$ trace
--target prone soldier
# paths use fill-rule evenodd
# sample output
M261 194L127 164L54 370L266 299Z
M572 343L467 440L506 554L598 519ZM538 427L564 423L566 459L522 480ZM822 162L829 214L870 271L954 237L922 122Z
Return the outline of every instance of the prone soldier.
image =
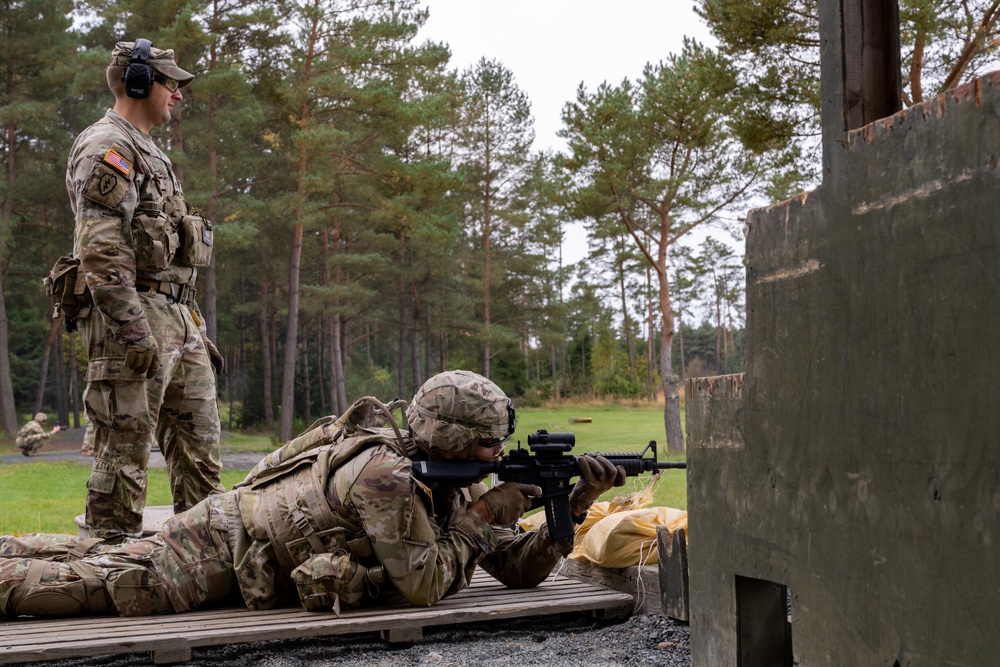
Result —
M514 525L541 490L534 486L507 482L488 490L480 483L457 489L427 487L412 474L413 460L497 460L516 425L513 407L501 389L486 378L465 370L436 374L421 387L406 411L407 430L400 429L392 418L392 409L372 399L361 399L338 419L326 418L267 457L231 492L210 496L190 510L168 519L158 535L117 545L65 536L39 535L0 538L0 615L56 616L114 612L125 615L183 612L237 596L251 610L269 609L296 599L308 610L337 610L396 590L413 606L428 606L467 587L478 564L508 587L533 587L545 579L561 557L571 552L573 539L551 540L546 526L522 533ZM575 484L570 499L574 513L582 514L603 491L625 482L625 471L598 457Z

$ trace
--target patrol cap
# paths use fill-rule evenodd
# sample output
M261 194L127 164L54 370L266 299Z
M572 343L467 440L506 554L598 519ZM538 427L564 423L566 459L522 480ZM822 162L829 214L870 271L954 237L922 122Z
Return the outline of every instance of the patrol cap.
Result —
M154 70L178 82L182 88L193 80L194 75L179 67L176 63L173 49L162 50L153 46L150 50L147 62ZM110 65L126 67L129 65L129 58L136 42L128 42L118 42L113 50Z

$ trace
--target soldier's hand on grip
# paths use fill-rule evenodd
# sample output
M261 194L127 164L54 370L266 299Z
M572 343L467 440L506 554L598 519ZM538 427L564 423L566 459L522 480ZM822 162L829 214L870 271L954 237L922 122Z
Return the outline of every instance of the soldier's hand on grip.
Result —
M144 375L148 378L152 378L155 374L159 367L158 354L158 346L155 339L151 336L147 335L127 345L126 352L125 365L137 375Z
M486 492L477 503L484 503L489 516L487 522L493 525L509 525L515 523L531 506L532 498L542 495L542 491L538 486L513 482L509 482L498 485Z
M573 515L580 515L587 511L591 504L597 500L601 494L613 487L625 485L626 473L623 467L614 465L606 457L585 455L578 457L577 461L581 471L580 477L574 486L569 497L571 511Z

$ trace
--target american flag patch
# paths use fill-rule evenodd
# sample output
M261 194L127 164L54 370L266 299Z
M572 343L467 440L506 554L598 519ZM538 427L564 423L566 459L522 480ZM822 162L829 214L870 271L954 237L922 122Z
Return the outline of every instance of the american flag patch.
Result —
M127 160L112 148L108 152L104 157L104 161L122 173L123 175L128 176L134 165Z

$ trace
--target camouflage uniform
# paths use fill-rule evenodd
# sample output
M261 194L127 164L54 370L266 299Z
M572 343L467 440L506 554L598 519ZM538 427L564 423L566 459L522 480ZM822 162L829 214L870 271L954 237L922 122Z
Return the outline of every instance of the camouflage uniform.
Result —
M15 440L17 445L25 456L31 456L42 447L43 441L51 437L51 433L45 431L37 417L29 421L19 430Z
M95 308L77 323L90 355L84 397L87 413L95 428L93 470L87 486L86 520L92 535L109 539L140 534L146 489L146 468L157 424L167 421L173 430L172 446L164 450L176 512L188 509L210 494L221 492L220 428L216 387L205 326L194 298L198 267L209 264L212 240L211 224L187 205L169 159L150 139L112 109L103 118L83 131L74 142L68 161L67 188L76 219L75 250ZM125 363L128 345L152 335L158 346L159 369L151 380L132 371ZM189 81L193 76L176 67L172 51L151 50L149 62L155 70ZM124 65L130 43L119 43L113 54L112 65Z
M411 456L421 456L411 434L367 424L350 410L337 421L329 417L263 460L235 490L208 498L192 509L168 519L159 535L114 546L79 544L74 538L45 536L0 539L0 613L11 616L25 614L53 616L115 610L124 615L188 611L231 597L238 590L249 610L267 609L297 598L308 610L338 609L342 602L352 606L394 590L415 606L426 606L467 587L477 563L509 587L536 586L572 548L571 539L553 543L545 526L536 531L515 534L511 528L491 527L469 506L480 489L432 490L411 476Z

